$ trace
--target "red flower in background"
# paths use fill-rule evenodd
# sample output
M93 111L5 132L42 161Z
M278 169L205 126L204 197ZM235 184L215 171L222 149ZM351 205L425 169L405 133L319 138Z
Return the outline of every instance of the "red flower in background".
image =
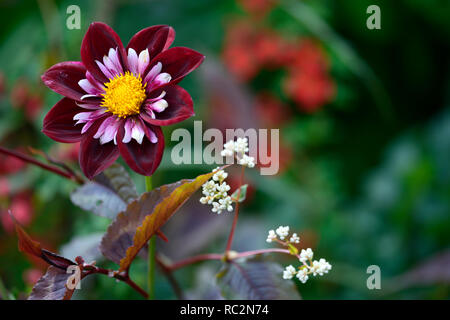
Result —
M308 39L303 39L293 44L282 37L274 31L266 28L257 27L248 21L239 21L229 25L226 36L223 57L224 62L228 69L240 80L246 82L251 80L263 69L271 70L285 68L287 71L287 75L283 82L283 88L285 92L298 106L301 110L309 112L315 111L325 104L331 101L335 94L335 84L329 73L328 62L324 53L318 44Z
M96 22L90 25L81 45L81 62L72 61L59 63L48 69L42 77L43 81L49 88L65 97L56 104L45 117L43 132L51 138L59 142L70 143L80 142L79 163L85 175L90 179L114 163L120 154L132 169L142 175L152 175L160 163L164 148L164 137L160 126L168 125L180 122L194 115L193 103L189 94L177 84L189 73L195 69L202 63L204 56L192 49L181 47L169 48L175 37L175 31L169 26L155 26L144 29L133 36L125 49L117 34L108 25Z
M23 279L26 284L30 286L34 286L39 279L43 276L43 271L39 269L35 268L31 268L24 271L23 275Z
M257 95L255 100L255 108L259 117L262 121L264 125L267 125L271 127L279 127L289 119L290 115L289 109L283 105L282 101L279 100L276 96L269 92L262 92Z
M29 120L33 120L37 118L38 114L39 115L42 108L43 103L42 98L38 95L32 95L30 96L29 96L27 101L25 105L25 112L26 116Z
M7 178L1 177L0 178L0 197L3 197L8 195L10 191L10 184Z
M11 103L13 107L18 108L24 106L26 102L30 90L29 89L28 83L23 79L18 79L16 83L14 85L11 91L10 97Z
M228 25L223 55L223 59L225 64L232 73L241 81L248 81L255 77L262 68L266 68L273 69L281 66L284 61L284 54L286 47L285 41L276 33L267 29L258 29L248 21L239 21Z
M333 80L328 73L328 64L321 49L317 44L310 40L303 40L299 45L295 45L288 50L285 57L285 63L289 66L288 71L288 75L284 83L284 89L287 95L291 97L298 105L303 110L309 112L315 111L334 97L335 93L335 85Z
M239 2L244 9L245 10L251 14L252 14L258 17L264 17L273 7L277 1L275 0L239 0Z
M240 21L240 22L229 24L227 29L223 54L223 59L225 64L231 72L241 81L247 81L253 78L258 72L260 68L259 63L256 59L253 46L254 42L254 31L252 26L245 22Z
M311 39L304 38L297 42L293 44L289 44L285 49L284 58L284 64L293 68L300 69L305 72L309 74L317 74L327 72L328 68L328 62L324 53L322 49L319 44Z
M20 224L25 226L30 224L32 220L33 216L32 196L30 192L24 191L12 197L12 199L9 208L14 215L15 218ZM3 227L7 232L12 233L14 230L14 223L9 215L8 210L1 211L1 220Z
M255 53L255 57L261 67L272 69L281 67L284 60L284 53L286 49L286 44L284 40L276 33L269 30L263 30L262 32L255 35L253 46L252 46Z
M19 171L26 166L26 163L14 157L10 157L3 154L0 154L0 175L4 175L13 174Z
M42 98L39 94L32 93L29 83L24 79L19 79L14 85L11 92L10 98L12 106L19 109L23 109L28 120L32 120L36 119L40 112L42 108L43 103Z
M334 82L326 75L310 75L299 70L296 70L299 72L291 72L285 82L284 87L285 93L292 98L303 111L313 112L320 108L321 106L330 101L335 94Z

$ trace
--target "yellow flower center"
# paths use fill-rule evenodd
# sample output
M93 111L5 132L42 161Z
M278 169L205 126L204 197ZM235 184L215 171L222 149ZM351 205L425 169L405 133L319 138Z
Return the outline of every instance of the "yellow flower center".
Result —
M117 75L107 83L104 83L105 89L101 106L105 107L110 112L118 117L123 118L140 113L140 108L146 97L145 88L146 84L143 85L140 75L136 77L128 71L125 74Z

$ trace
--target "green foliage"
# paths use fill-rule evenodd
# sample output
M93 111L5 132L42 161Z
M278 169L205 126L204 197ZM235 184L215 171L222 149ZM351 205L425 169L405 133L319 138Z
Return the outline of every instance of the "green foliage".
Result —
M321 280L297 286L304 299L423 298L449 299L446 252L449 242L450 182L450 97L448 41L449 27L449 2L435 0L379 1L328 0L300 1L280 1L267 16L252 23L275 30L287 38L310 37L323 45L337 90L335 99L313 114L299 110L283 96L283 77L288 70L263 70L252 84L233 83L245 94L240 96L224 87L220 88L230 100L223 101L202 82L211 69L205 64L200 73L182 81L195 100L196 117L173 128L165 128L166 143L171 146L170 133L177 127L192 129L193 120L204 120L204 129L220 126L222 120L240 118L240 109L221 109L228 105L241 105L256 123L261 118L248 102L235 103L234 97L252 97L262 91L269 91L280 97L289 119L275 126L280 129L283 145L291 152L281 154L287 164L277 177L263 177L253 170L246 171L247 192L240 193L247 201L242 205L234 247L238 251L263 247L267 229L289 224L301 237L301 246L312 247L333 263L333 271ZM80 59L80 43L91 20L102 20L112 25L126 42L137 30L155 24L171 24L177 32L176 45L182 44L206 53L208 63L221 64L228 25L237 17L251 19L238 1L184 0L139 2L80 1L82 30L66 30L65 9L72 1L54 1L56 12L34 1L1 3L0 74L4 76L4 86L0 85L0 146L28 151L28 146L42 150L59 160L66 149L41 134L43 116L60 97L45 89L39 78L45 69L56 62ZM113 262L104 261L99 250L101 236L130 205L150 197L137 195L143 190L143 180L132 172L131 179L121 166L114 166L97 180L81 185L28 165L13 174L1 173L0 184L7 179L9 189L0 195L0 295L12 298L26 298L33 285L27 277L35 271L48 275L37 286L56 285L59 272L17 252L17 240L3 217L21 192L28 192L32 210L24 210L29 220L25 229L46 248L71 259L81 255L111 269L117 268ZM230 216L213 216L215 223L209 223L211 212L193 204L198 198L185 203L162 230L171 240L158 246L161 253L174 261L191 254L220 251L229 228ZM290 282L282 280L279 265L269 260L227 263L217 281L225 297L267 297L267 292L260 292L260 275L272 286L285 288L292 299L295 295ZM100 276L83 279L83 289L74 294L79 299L135 299L140 297L124 284ZM208 171L207 165L178 166L171 163L168 148L161 166L154 176L154 185L159 186ZM124 235L126 245L121 255L108 257L118 264L134 241L135 231L152 212L141 210L133 223L117 224L116 235ZM40 97L42 104L36 117L28 117L25 106L17 104L12 92L25 82L29 95ZM367 265L379 264L383 277L382 291L369 291L365 285ZM370 32L365 26L367 5L380 4L382 12L382 30ZM197 266L179 272L179 280L184 288L196 289L201 271ZM158 299L174 298L166 278L157 276ZM145 283L146 264L136 258L131 269L137 283ZM255 272L256 285L243 279L242 272ZM62 161L78 171L77 159L67 157ZM154 231L144 233L134 252ZM290 265L291 260L280 257L280 265ZM0 165L11 162L11 158L0 158ZM58 298L65 296L63 290L56 290ZM167 211L163 222L175 211ZM210 263L214 274L218 264ZM225 70L221 76L232 79ZM17 211L25 207L20 202Z

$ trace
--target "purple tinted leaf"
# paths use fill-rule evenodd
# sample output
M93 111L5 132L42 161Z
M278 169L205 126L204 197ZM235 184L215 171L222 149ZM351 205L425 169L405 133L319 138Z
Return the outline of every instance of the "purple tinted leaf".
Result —
M72 193L70 197L72 202L84 210L106 218L113 219L117 216L118 213L126 209L126 204L113 190L95 182L87 182Z
M165 185L144 194L138 199L129 204L126 210L118 215L116 219L108 229L102 241L101 248L102 253L108 258L115 262L120 264L120 271L127 271L135 258L153 235L160 233L160 229L187 200L207 181L211 178L214 172L210 172L199 176L194 179L186 179L170 184Z
M293 281L284 280L282 277L283 270L281 266L275 262L263 260L260 256L256 258L236 260L225 264L223 268L217 275L217 284L221 287L223 296L228 299L268 300L296 300L301 299Z
M127 204L138 198L138 194L134 183L125 168L117 163L115 163L105 170L102 174L103 178L99 177L98 179L102 179L102 182L98 181L116 192L123 201Z
M398 290L414 286L423 286L439 284L450 284L450 249L437 255L428 260L402 275L392 281L392 286Z
M152 213L154 208L165 198L169 196L175 189L183 183L183 181L179 181L179 182L157 188L148 193L144 193L138 200L130 203L126 209L118 215L115 221L111 224L103 238L100 247L100 249L104 256L113 261L119 264L122 259L126 256L126 252L129 247L133 245L133 241L136 230L142 223L146 216Z
M73 290L66 289L66 285L67 281L71 275L70 273L66 273L66 271L60 269L53 266L50 266L44 276L41 277L33 288L28 300L69 300L73 294Z
M62 255L69 258L74 259L78 256L82 256L85 261L89 263L92 261L95 261L102 257L99 247L101 240L103 236L103 232L102 232L85 235L77 236L74 237L67 243L60 248L60 251Z
M214 279L217 271L213 264L204 264L206 265L197 266L195 274L195 279L192 288L185 293L186 300L225 300L221 293L221 291L217 284L210 279Z
M180 210L180 214L175 215L171 218L170 223L166 224L162 229L164 233L170 240L169 242L159 241L157 247L159 251L174 261L190 256L204 252L211 243L218 238L227 236L230 231L222 226L227 225L231 225L233 216L231 215L224 215L220 217L212 213L210 207L204 205L197 201L188 201Z
M97 215L111 219L116 218L117 214L126 209L127 204L135 200L138 196L135 185L126 171L120 164L113 164L101 174L95 177L95 181L88 182L75 190L71 195L72 202L84 210L89 211Z

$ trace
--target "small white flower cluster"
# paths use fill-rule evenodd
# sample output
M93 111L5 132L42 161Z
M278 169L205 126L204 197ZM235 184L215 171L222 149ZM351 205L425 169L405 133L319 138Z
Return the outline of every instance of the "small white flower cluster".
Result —
M288 237L289 233L289 226L279 226L275 231L273 230L269 230L268 236L266 240L266 242L270 243L275 240L279 238L281 240L283 240ZM290 243L299 243L300 239L296 233L293 233L289 240Z
M298 233L293 233L293 234L290 238L289 242L292 243L296 243L297 245L300 241L300 239L298 235L296 234Z
M248 138L237 138L237 141L231 140L224 144L224 148L221 152L221 156L226 157L230 157L236 155L237 161L238 159L238 164L252 168L255 166L255 159L245 154L249 151L248 144Z
M322 258L319 260L312 260L314 254L311 248L302 250L299 256L299 260L304 264L299 267L298 271L291 265L287 266L283 272L283 279L292 279L295 275L302 283L306 283L309 278L309 275L318 276L316 275L322 276L327 273L332 269L332 265L324 259Z
M215 172L211 180L202 185L202 189L203 197L199 199L202 204L208 204L212 205L212 212L219 214L225 210L230 212L233 211L233 203L232 198L228 194L230 187L224 180L228 177L228 173L223 170L218 170L221 168L217 167L214 171Z
M300 238L295 232L289 237L290 226L280 226L275 230L269 230L266 241L270 243L274 241L289 248L289 254L297 256L302 265L297 269L291 265L287 266L283 272L283 278L288 280L297 277L302 283L306 283L310 275L316 276L319 275L321 276L329 272L332 268L331 264L324 259L316 260L313 261L314 253L311 248L303 249L298 255L298 249L292 245L300 243ZM288 238L290 240L283 241Z

